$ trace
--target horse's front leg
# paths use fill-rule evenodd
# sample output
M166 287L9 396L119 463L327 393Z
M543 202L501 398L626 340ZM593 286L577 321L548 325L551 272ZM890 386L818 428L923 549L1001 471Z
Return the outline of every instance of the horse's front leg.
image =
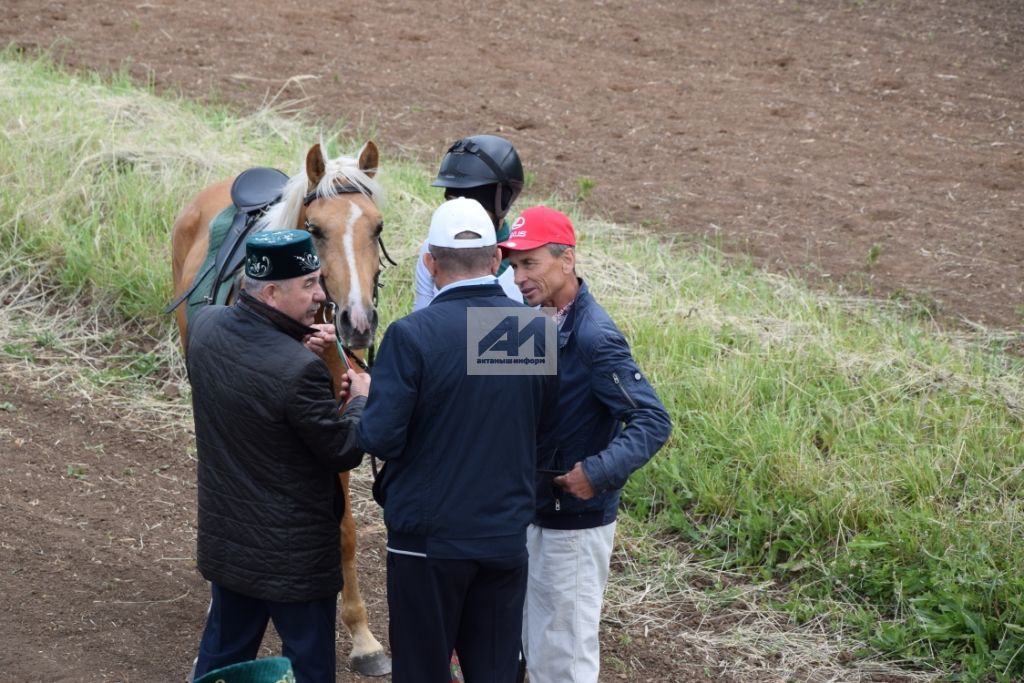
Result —
M350 668L357 673L369 676L381 676L390 674L392 667L390 658L385 654L382 646L369 630L367 612L359 588L356 564L356 531L349 491L349 472L343 472L339 476L344 493L345 506L341 526L341 548L343 581L341 618L350 634L352 641L352 647L349 657Z

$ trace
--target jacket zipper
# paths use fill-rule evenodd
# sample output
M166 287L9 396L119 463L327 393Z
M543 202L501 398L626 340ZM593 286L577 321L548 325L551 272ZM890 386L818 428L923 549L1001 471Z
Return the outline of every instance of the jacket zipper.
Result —
M614 383L619 389L623 396L633 409L637 409L638 407L636 402L628 393L624 386L621 382L617 372L612 372L612 378ZM557 513L561 508L560 497L556 496L554 500L554 508Z
M556 486L552 482L551 488L554 501L554 508L556 512L560 511L561 506L560 503L560 494L561 488ZM550 459L551 465L553 467L557 467L558 463L557 456L558 452L558 448L555 448Z
M557 487L552 485L553 489L554 499L554 507L556 512L559 512L561 508L560 494L562 490L561 487ZM558 461L557 458L558 449L556 448L552 457L553 466L557 466Z
M633 398L629 395L625 387L620 381L619 377L616 372L612 372L612 378L614 383L619 389L629 404L635 409L638 407L636 403Z

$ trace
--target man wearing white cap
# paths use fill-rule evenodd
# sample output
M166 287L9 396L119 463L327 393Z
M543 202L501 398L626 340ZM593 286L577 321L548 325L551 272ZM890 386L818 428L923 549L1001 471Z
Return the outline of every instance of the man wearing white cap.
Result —
M424 261L440 291L429 305L393 323L384 335L374 372L373 386L358 432L361 447L386 463L375 485L375 498L383 507L388 534L387 581L394 683L449 683L451 653L457 649L465 681L512 682L515 678L527 575L526 530L534 515L534 479L539 449L547 434L541 417L555 415L557 376L553 374L471 374L468 370L471 349L467 340L470 316L487 309L509 307L530 311L525 305L508 300L494 276L500 259L492 220L477 201L457 197L441 205L433 214Z

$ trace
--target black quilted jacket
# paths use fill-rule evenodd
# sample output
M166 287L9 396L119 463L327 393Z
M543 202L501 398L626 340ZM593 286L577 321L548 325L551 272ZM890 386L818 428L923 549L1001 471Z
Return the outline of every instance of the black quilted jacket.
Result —
M211 306L197 313L189 328L187 354L195 421L198 458L198 568L206 579L241 594L272 601L293 602L326 598L341 589L339 522L344 503L337 473L358 466L363 455L356 445L355 428L365 403L363 398L354 399L340 416L333 398L332 381L324 362L302 345L301 338L311 330L244 293L235 306Z

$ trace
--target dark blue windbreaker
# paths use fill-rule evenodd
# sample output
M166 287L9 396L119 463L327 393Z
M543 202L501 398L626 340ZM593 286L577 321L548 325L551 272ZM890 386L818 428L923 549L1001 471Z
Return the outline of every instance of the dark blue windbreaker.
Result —
M539 481L536 522L541 527L565 529L590 528L610 523L616 519L620 491L631 474L649 461L668 439L671 431L671 421L665 408L633 358L626 339L605 311L593 298L582 279L578 293L559 334L558 372L560 381L557 424L555 435L557 449L551 461L541 466L568 472L579 460L597 496L585 502Z

